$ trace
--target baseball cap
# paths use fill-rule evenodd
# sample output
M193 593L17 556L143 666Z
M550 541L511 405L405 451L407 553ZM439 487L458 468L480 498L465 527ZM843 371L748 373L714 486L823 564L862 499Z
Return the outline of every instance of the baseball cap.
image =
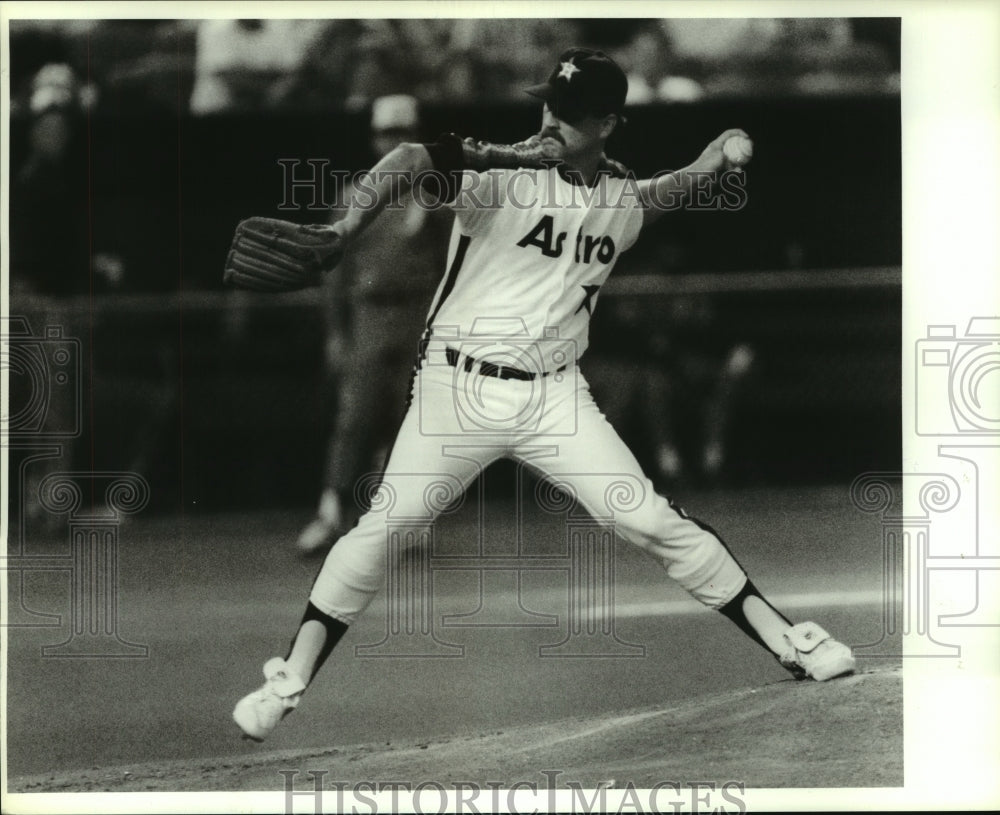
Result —
M612 113L620 115L625 103L628 87L628 81L624 72L617 63L603 52L585 48L575 47L566 50L560 55L558 63L546 82L526 89L527 93L545 101L556 115L568 122L579 120L588 115L603 116Z
M403 94L381 96L372 102L371 128L375 131L404 130L416 128L419 122L418 104L417 99L412 96Z

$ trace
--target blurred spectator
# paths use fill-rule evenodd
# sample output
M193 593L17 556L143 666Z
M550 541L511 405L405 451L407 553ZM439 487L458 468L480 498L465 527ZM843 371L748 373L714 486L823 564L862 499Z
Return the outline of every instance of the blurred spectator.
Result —
M593 344L583 359L581 365L598 405L608 420L633 451L645 470L662 486L676 478L680 470L680 460L675 448L672 430L668 423L668 405L671 387L655 327L661 320L650 320L649 301L629 296L606 296L595 311L592 327Z
M11 154L11 167L16 168L10 185L10 308L12 319L31 323L35 333L52 328L67 337L80 336L73 322L73 313L63 301L63 297L114 287L123 272L120 262L111 255L93 255L86 146L82 138L83 124L79 82L71 67L63 62L44 65L35 75L26 96L27 143ZM26 521L43 522L50 532L57 528L57 518L46 512L38 501L39 484L50 472L73 469L73 441L66 441L59 449L59 457L51 456L38 461L16 486L21 492ZM53 387L47 389L44 432L58 435L73 427L77 393L68 388ZM26 405L39 396L35 391L39 383L13 368L9 385L11 405Z
M630 103L693 100L705 95L898 91L899 25L891 18L803 18L622 19L468 18L459 19L197 20L11 21L13 107L16 112L23 82L47 62L61 61L88 66L88 73L111 98L116 111L176 110L177 98L189 98L194 113L234 110L327 110L336 106L361 111L380 95L407 93L428 101L521 100L521 89L549 70L544 55L570 42L606 50L626 64L631 75Z
M50 110L66 110L76 107L78 102L76 76L68 64L47 64L38 71L33 80L30 107L31 112L37 114Z
M326 30L313 56L306 62L301 76L321 77L327 87L343 86L337 95L348 109L356 110L365 107L377 96L406 93L428 101L474 101L479 98L521 99L523 87L549 68L544 55L574 36L570 21L537 19L423 19L409 18L341 21Z
M717 312L708 295L677 295L651 306L650 298L627 295L607 299L598 329L600 338L583 363L599 406L624 439L635 446L637 457L664 486L689 478L711 484L727 476L731 420L743 384L755 361L752 347L720 337Z
M472 100L477 97L481 72L475 55L468 51L462 50L450 52L445 60L438 66L437 75L427 90L431 98L442 101Z
M353 66L354 49L361 30L361 20L327 20L319 29L312 47L307 49L291 83L286 99L289 107L300 110L334 109L340 106L346 97Z
M187 20L155 20L127 19L107 21L89 37L88 68L99 80L104 98L102 105L118 115L163 114L176 115L190 100L194 83L196 41L198 22Z
M82 138L83 120L79 83L73 70L67 64L51 64L43 67L34 78L28 105L30 115L26 154L12 163L17 167L10 188L11 214L11 279L15 291L53 296L63 296L116 289L122 284L125 269L121 259L99 243L92 228L90 190L86 146Z
M782 34L782 21L777 19L755 18L713 18L709 19L677 18L661 20L660 24L668 39L673 53L680 58L691 57L702 61L719 63L739 57L763 53L773 49Z
M295 83L295 72L299 69L324 27L324 21L267 19L259 20L209 20L200 21L197 32L195 72L195 83L190 103L191 111L197 115L228 111L271 110L282 106Z
M348 72L350 78L345 105L349 110L360 110L371 104L373 100L379 97L415 92L425 72L417 51L419 39L415 42L412 36L414 26L406 26L407 21L393 20L365 20L362 25L361 35L353 45L353 59ZM430 54L438 55L438 50L431 47Z
M662 20L660 24L668 39L675 59L688 63L708 93L728 95L770 93L824 93L863 90L892 90L892 83L886 80L893 74L888 54L878 46L855 42L851 21L846 18L804 18L681 19Z
M46 65L77 65L86 64L86 52L80 45L100 26L99 20L11 20L9 40L11 106L10 113L12 120L28 115L33 83L40 70ZM80 90L80 95L86 98L91 93L85 83Z
M894 73L888 51L880 45L857 41L849 19L802 18L784 21L784 39L782 44L795 56L796 68L792 92L825 94L893 90L892 77Z
M677 475L681 475L686 467L690 473L692 461L698 475L710 484L725 476L729 457L731 420L746 379L753 369L756 353L747 343L734 341L720 330L721 323L715 301L709 294L693 294L670 298L665 325L671 328L658 336L666 362L666 376L671 384L666 419L672 446L681 460Z
M462 101L475 101L476 97L503 100L522 100L524 87L533 84L538 76L545 76L550 69L546 55L564 49L566 42L578 42L579 26L572 20L510 18L501 20L485 19L465 19L454 22L448 48L453 56L462 56L467 64L475 65L476 84L472 90L473 95L464 97ZM438 81L448 85L449 80L446 75L440 75Z
M676 62L672 56L671 45L660 25L651 24L636 32L635 36L620 54L620 60L628 73L629 85L627 104L641 104L657 102L695 101L705 94L700 84L693 78L681 75L674 71L672 64Z
M336 417L325 462L323 490L315 519L302 531L297 546L304 555L322 551L355 524L360 507L355 492L357 482L367 473L378 471L405 412L410 378L431 297L444 267L451 220L447 209L432 211L417 205L409 192L401 199L402 207L385 209L326 280L326 376L336 393ZM419 140L418 100L405 94L376 98L371 114L371 150L378 159L402 142Z

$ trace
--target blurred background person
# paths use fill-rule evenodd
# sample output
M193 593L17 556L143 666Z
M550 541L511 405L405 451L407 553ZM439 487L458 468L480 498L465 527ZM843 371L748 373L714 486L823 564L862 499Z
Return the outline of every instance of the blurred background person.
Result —
M668 377L661 323L658 319L650 320L649 298L625 295L605 298L594 312L592 333L601 338L580 362L597 404L627 445L631 445L636 457L658 486L666 486L679 474L680 463L669 418L670 381Z
M687 66L675 56L671 43L664 28L653 21L649 21L638 29L630 41L621 49L621 61L628 74L629 84L627 103L631 105L664 102L696 101L704 96L704 90L698 82L685 74Z
M240 20L203 20L198 24L195 54L195 80L190 103L191 113L208 114L226 111L251 111L272 110L283 106L295 85L296 72L305 61L309 51L325 28L326 22L319 20L244 19Z
M327 277L325 299L327 333L325 354L326 374L333 386L336 417L326 456L323 489L315 519L303 529L296 546L304 554L323 552L355 523L360 508L354 492L358 479L380 466L405 411L410 373L415 362L427 309L445 263L451 213L443 209L433 211L420 207L408 192L397 209L386 209L352 247L342 263ZM376 160L404 141L420 141L418 101L410 95L392 95L375 99L371 109L371 149ZM343 204L351 197L347 189Z
M12 177L10 187L10 285L12 318L25 321L34 332L57 330L65 337L80 336L80 319L68 300L76 295L116 290L121 284L125 269L119 257L107 252L93 252L101 245L95 237L92 220L82 88L73 69L67 63L48 63L33 76L24 112L27 118L25 139L11 154ZM22 492L27 520L44 520L49 531L56 528L56 518L46 513L37 500L39 483L52 471L72 469L74 441L62 442L58 456L38 461L26 474ZM78 424L75 412L80 383L71 378L68 387L58 387L53 381L43 386L50 398L39 433L59 436ZM39 397L39 383L13 365L9 385L13 415Z
M721 336L716 308L710 295L673 295L652 309L648 296L624 295L609 299L595 315L602 342L582 363L601 409L626 442L635 445L636 456L663 488L697 481L711 486L726 477L731 424L745 380L752 370L755 356L752 346Z
M722 331L717 304L711 295L702 293L672 296L667 306L667 318L660 325L669 327L669 331L661 329L656 340L665 363L664 371L668 384L665 422L668 444L657 451L661 469L672 464L674 468L668 474L674 478L690 477L712 486L729 475L731 428L747 378L752 373L756 354L751 345L733 338Z
M121 258L96 240L92 222L88 158L84 135L84 101L76 74L67 63L51 63L41 68L33 79L28 106L29 123L23 155L12 155L13 174L10 192L11 208L11 281L14 292L59 297L119 289L123 281L125 270Z

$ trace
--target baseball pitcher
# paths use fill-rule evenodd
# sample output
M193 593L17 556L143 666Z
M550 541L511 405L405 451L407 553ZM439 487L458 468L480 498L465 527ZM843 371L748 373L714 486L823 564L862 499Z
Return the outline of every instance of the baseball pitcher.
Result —
M411 185L414 195L432 194L455 212L446 269L430 306L409 407L366 515L330 550L317 577L288 654L265 662L265 684L239 701L232 715L246 737L263 740L296 705L335 645L385 584L388 510L418 526L432 524L445 502L428 499L444 491L456 497L493 461L505 456L566 487L591 514L599 515L610 484L622 476L643 485L636 505L614 515L614 531L658 560L668 575L704 605L722 612L797 677L822 681L854 671L852 652L813 622L793 624L764 599L718 535L657 493L632 454L598 409L576 363L587 347L589 322L602 286L621 254L634 244L642 228L677 204L705 174L724 175L750 157L750 140L741 129L728 130L710 142L693 163L678 171L638 181L605 155L605 142L621 122L628 81L619 66L602 52L576 48L565 51L546 82L527 91L544 102L540 133L517 145L502 147L445 135L433 144L403 144L375 165L343 219L328 229L332 248L322 254L326 262L335 261L393 199L398 184Z

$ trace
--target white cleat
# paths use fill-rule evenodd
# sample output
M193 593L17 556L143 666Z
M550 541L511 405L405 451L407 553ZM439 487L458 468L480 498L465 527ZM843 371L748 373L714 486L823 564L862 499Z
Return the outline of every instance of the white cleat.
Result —
M272 732L282 719L298 705L306 685L299 677L290 670L282 658L276 656L265 663L263 671L267 681L261 688L246 696L238 702L233 712L233 718L244 733L244 737L256 741L262 741Z
M854 673L856 662L849 647L833 639L830 634L814 622L804 622L791 627L784 635L788 648L779 658L780 663L798 678L811 678L817 681L824 681L837 677Z

